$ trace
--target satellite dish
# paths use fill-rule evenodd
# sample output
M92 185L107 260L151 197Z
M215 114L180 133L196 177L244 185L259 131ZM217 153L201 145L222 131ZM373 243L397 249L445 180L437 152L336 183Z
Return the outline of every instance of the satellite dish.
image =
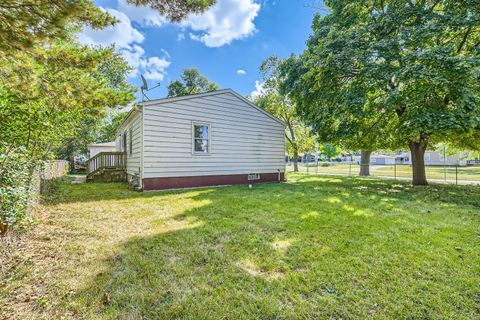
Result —
M146 92L150 91L160 86L160 83L159 83L155 86L149 89L148 86L148 84L144 76L142 75L141 74L142 86L140 87L142 94L142 101L149 100L150 100L149 98L146 94Z
M148 91L148 85L146 81L146 80L143 75L141 75L141 79L143 84L141 88L141 90L145 90Z

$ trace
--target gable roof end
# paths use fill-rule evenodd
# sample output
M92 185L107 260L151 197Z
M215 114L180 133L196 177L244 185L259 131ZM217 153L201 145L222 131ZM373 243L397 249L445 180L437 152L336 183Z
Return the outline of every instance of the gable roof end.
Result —
M172 102L178 101L198 98L229 93L233 95L250 106L268 116L268 117L284 126L287 126L284 122L276 117L270 113L262 109L255 105L247 99L233 90L231 89L223 89L204 93L194 94L182 96L167 98L158 99L147 101L141 102L137 105L142 106L146 106L162 104Z

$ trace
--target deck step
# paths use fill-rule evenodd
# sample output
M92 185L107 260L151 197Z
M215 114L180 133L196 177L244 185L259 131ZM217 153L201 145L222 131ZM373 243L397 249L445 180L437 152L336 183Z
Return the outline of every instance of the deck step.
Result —
M127 181L126 166L126 152L102 152L87 160L87 181L109 182L120 181Z

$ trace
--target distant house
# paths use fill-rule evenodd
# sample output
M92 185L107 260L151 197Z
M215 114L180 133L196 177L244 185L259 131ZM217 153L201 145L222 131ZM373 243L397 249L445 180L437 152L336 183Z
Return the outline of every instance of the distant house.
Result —
M450 165L467 166L467 160L465 154L461 153L456 155L451 156L447 156L445 160L443 153L444 152L427 150L425 153L424 158L425 165L435 166ZM407 164L412 165L411 158L411 152L399 152L396 157L398 164Z
M89 157L91 158L95 157L98 153L103 152L112 152L116 151L116 143L117 142L113 141L112 142L100 143L88 144L87 147L89 151Z
M285 127L283 122L256 106L234 91L228 89L205 93L179 97L161 99L143 102L131 111L117 130L116 150L126 152L126 171L129 181L143 189L148 190L248 183L272 181L283 181L285 172Z
M394 165L396 160L397 159L393 156L386 155L380 154L372 154L370 158L370 164L373 165Z

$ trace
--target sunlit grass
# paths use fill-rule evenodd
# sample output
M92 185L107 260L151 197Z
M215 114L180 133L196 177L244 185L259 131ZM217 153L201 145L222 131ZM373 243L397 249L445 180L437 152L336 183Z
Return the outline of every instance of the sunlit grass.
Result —
M446 186L412 187L406 183L387 180L331 177L289 174L289 183L255 185L251 190L244 186L178 191L140 193L131 191L123 184L99 184L65 185L60 194L53 202L43 205L40 224L32 230L20 258L25 259L10 276L10 280L0 288L0 298L5 301L0 316L27 318L164 319L223 319L424 318L444 318L467 319L478 318L480 295L480 187Z

